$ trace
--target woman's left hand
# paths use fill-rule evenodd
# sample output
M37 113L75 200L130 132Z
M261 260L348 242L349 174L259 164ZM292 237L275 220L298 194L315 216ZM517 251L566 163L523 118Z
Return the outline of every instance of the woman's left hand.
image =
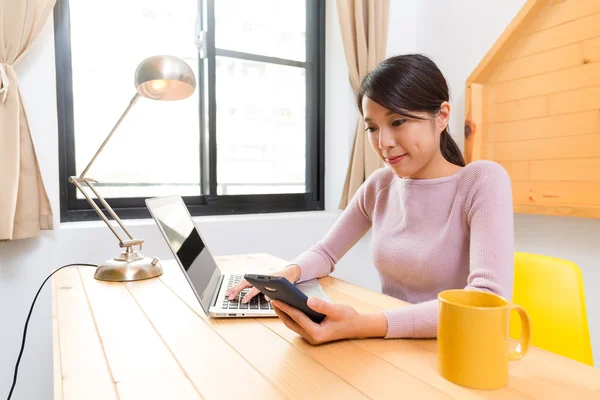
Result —
M338 304L332 304L318 298L312 297L308 299L308 306L315 311L327 316L320 324L314 322L306 315L301 311L282 302L273 300L272 302L274 310L285 325L290 329L294 331L314 345L330 341L347 338L354 336L355 325L359 314L350 306Z
M282 302L273 300L272 302L274 310L285 325L290 329L294 331L304 338L310 343L314 345L336 340L361 336L365 336L360 322L367 322L362 317L368 317L368 314L360 314L354 309L347 305L329 303L321 299L312 297L308 299L308 306L315 311L326 315L326 318L319 324L312 321L309 317L299 310ZM381 337L386 333L381 330L381 320L384 316L380 313L379 322L380 324L379 331ZM374 326L370 326L369 332L373 332ZM385 326L387 329L387 321L384 321Z

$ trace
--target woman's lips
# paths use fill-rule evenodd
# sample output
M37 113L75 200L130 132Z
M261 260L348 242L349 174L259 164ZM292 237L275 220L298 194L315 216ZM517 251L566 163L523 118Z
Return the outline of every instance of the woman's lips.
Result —
M393 157L389 157L391 158L386 157L386 160L388 164L393 165L397 164L402 161L402 159L408 154L406 153L398 156Z

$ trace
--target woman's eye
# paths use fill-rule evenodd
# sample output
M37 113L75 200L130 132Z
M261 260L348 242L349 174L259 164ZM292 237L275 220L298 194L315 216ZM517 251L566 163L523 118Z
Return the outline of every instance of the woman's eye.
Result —
M369 132L371 133L376 131L378 129L374 127L368 127L364 130Z
M399 126L403 125L406 121L405 119L398 119L400 120L396 120L392 122L392 126Z

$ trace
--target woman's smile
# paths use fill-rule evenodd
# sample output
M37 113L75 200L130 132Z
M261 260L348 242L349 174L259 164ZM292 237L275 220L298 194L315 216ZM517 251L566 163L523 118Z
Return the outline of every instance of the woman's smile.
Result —
M406 153L401 155L390 157L386 157L386 162L390 165L394 165L399 163L404 159L407 154L408 153Z

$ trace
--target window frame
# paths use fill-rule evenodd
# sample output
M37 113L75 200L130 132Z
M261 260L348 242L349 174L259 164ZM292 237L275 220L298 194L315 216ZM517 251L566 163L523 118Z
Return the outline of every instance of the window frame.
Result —
M201 91L199 113L200 133L200 185L205 195L183 197L192 216L267 213L324 210L325 128L325 2L318 0L307 0L306 62L302 62L215 48L214 0L199 0L199 19L206 34L206 57L199 60L199 75L197 79L197 90ZM306 193L229 195L217 195L216 157L217 153L215 66L216 56L240 58L253 61L270 62L279 65L306 66L306 89ZM68 181L68 177L75 175L75 136L74 127L70 31L69 0L57 0L54 10L55 53L59 144L60 212L62 222L99 220L100 218L85 199L77 199L76 187ZM122 219L147 218L152 217L144 204L145 197L105 199ZM102 195L101 181L97 188ZM208 91L204 91L207 82L209 86Z

